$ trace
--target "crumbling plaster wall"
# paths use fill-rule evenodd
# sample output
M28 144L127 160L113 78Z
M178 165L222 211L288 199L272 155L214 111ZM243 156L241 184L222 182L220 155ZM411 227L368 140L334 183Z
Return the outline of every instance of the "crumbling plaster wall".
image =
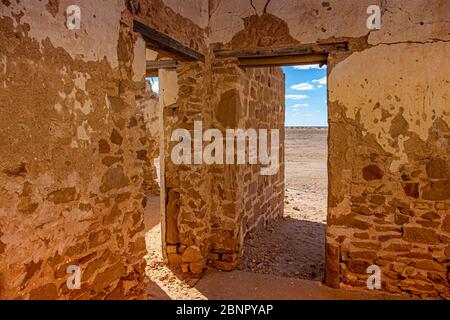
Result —
M200 50L204 47L203 30L189 20L178 15L161 1L141 1L137 8L124 0L76 1L81 10L81 30L66 29L66 8L74 2L64 0L26 1L1 1L0 6L0 104L1 120L0 139L3 143L0 160L0 298L35 299L144 298L146 287L144 255L145 251L143 215L145 205L144 170L150 143L139 104L145 96L145 42L132 31L132 19L151 20L150 24L164 32L177 33L179 40ZM81 290L69 290L65 282L69 276L66 272L69 265L79 266L81 270Z
M425 297L449 297L450 266L449 228L450 214L449 173L450 75L447 58L450 52L450 2L441 0L429 1L303 1L299 0L275 1L213 1L211 5L210 31L207 43L217 49L249 49L258 47L277 48L300 44L343 41L349 41L349 52L331 53L328 59L329 140L329 206L327 239L326 284L335 287L366 287L367 266L378 265L382 271L383 289L392 292L408 292ZM366 26L368 5L380 5L382 13L382 30L370 32Z

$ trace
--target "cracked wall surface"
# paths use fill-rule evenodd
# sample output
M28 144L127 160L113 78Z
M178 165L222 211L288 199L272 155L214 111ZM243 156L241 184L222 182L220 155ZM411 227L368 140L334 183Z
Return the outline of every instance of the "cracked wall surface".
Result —
M424 297L449 297L449 235L448 222L450 210L448 187L449 150L448 143L450 73L448 67L450 23L449 1L271 1L212 1L208 42L216 49L241 50L259 48L281 48L300 44L348 41L348 52L333 52L328 56L329 144L329 200L325 283L334 287L366 287L367 266L380 265L383 277L383 289L392 292L407 292ZM369 31L366 26L367 7L374 4L380 5L382 13L382 28L378 31Z
M148 157L157 147L145 127L145 117L140 107L145 95L145 42L132 31L132 19L152 20L163 32L177 22L179 27L170 29L180 34L180 41L199 49L203 42L203 34L200 28L159 1L143 2L138 8L131 6L129 1L79 1L82 22L80 30L68 30L65 25L67 8L72 2L53 0L49 1L1 1L0 6L0 84L1 140L4 144L0 157L0 297L12 299L128 299L145 297L145 254L143 215L148 189L145 184ZM79 266L81 270L81 290L69 290L66 282L70 275L66 271L69 265ZM198 38L194 40L185 32L194 30Z
M145 125L145 115L140 107L145 96L145 45L141 37L132 31L132 20L136 19L174 38L186 46L206 55L206 64L182 62L175 72L163 74L160 81L173 85L160 95L164 116L163 144L167 153L171 146L167 139L173 128L181 127L192 130L194 120L203 120L207 127L232 117L239 124L246 119L253 125L279 125L282 110L268 123L262 114L215 113L223 94L230 90L236 93L227 106L231 111L243 106L250 113L258 109L257 104L270 108L264 94L252 97L250 82L257 86L256 71L242 71L235 62L215 60L209 49L284 48L301 44L348 41L348 51L332 52L328 55L329 145L329 198L325 284L335 287L366 287L366 267L375 263L382 269L382 289L391 292L407 292L426 298L449 298L450 262L450 107L449 102L450 2L445 0L355 0L347 1L267 0L191 1L149 0L79 1L82 12L82 30L69 31L65 26L65 10L70 3L64 0L36 1L2 0L0 6L0 141L4 142L0 157L0 298L140 298L145 293L143 223L146 189L145 182L148 159L158 139ZM183 266L184 270L200 274L209 259L216 267L226 270L232 269L241 252L242 239L258 220L245 206L250 200L265 203L251 183L267 186L266 192L275 209L263 212L270 218L278 216L283 200L279 189L281 176L271 181L259 181L256 173L234 167L218 168L214 166L175 166L166 155L163 162L166 221L164 229L167 261ZM379 4L382 11L382 29L370 32L366 26L367 6ZM68 290L66 268L73 263L83 270L81 290ZM275 71L269 76L265 70L262 76L280 80Z

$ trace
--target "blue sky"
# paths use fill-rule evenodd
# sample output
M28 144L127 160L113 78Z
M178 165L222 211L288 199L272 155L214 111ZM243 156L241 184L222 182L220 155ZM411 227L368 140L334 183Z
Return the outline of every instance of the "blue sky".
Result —
M286 126L319 126L328 127L327 112L326 65L321 68L317 65L307 65L309 66L283 67L286 78ZM148 78L152 80L152 87L155 92L159 92L159 85L158 78Z
M286 77L286 126L328 126L327 113L327 109L326 66L320 69L319 65L310 65L308 66L282 67Z

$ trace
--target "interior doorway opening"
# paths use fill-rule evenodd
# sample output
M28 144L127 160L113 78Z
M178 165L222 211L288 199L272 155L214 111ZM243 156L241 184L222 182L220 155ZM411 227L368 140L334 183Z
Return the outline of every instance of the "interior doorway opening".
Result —
M267 228L250 234L246 237L243 258L239 268L244 271L283 277L317 281L323 281L324 275L326 226L327 220L328 170L327 157L328 153L327 67L323 64L311 64L298 66L282 66L285 76L285 121L284 162L285 201L283 218L275 222Z
M159 78L151 76L145 79L146 85L144 98L141 102L141 109L143 114L143 118L148 138L151 140L147 152L146 163L144 167L144 179L143 186L146 199L146 203L145 222L146 232L159 225L161 220L160 209L161 180L160 173L160 153L159 142L160 138L159 117Z

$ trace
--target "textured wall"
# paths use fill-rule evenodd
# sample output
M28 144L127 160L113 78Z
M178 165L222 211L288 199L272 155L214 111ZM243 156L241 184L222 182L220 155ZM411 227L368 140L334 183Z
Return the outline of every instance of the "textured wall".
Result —
M0 140L4 145L0 154L0 298L141 298L145 292L143 218L146 191L144 181L148 155L155 147L147 132L139 105L145 94L145 43L132 32L132 12L140 20L150 20L163 32L169 29L177 34L180 41L197 48L203 47L203 31L192 22L176 13L161 1L142 1L137 9L124 0L76 1L81 9L81 30L68 30L65 25L66 9L73 1L4 1L0 2ZM82 267L81 290L69 290L65 284L68 277L66 270L70 264ZM197 39L191 37L193 29Z
M408 292L426 297L449 297L449 232L448 225L450 209L449 178L449 75L448 58L450 51L450 1L300 1L212 1L209 42L220 49L242 49L260 47L274 48L307 43L349 41L349 52L330 54L328 71L330 132L329 145L329 208L327 240L327 261L326 284L336 287L366 287L366 268L375 263L382 268L383 289L393 292ZM370 32L366 26L368 4L379 4L382 11L382 30Z
M239 167L238 180L238 189L237 193L239 206L238 212L242 212L243 216L240 225L244 237L250 232L267 225L283 216L284 206L284 171L285 165L284 161L285 115L285 77L281 68L271 67L267 68L247 68L242 79L243 93L243 106L244 114L240 119L240 127L246 128L267 129L269 138L271 129L279 130L279 162L278 171L272 175L260 175L262 165L248 165Z

